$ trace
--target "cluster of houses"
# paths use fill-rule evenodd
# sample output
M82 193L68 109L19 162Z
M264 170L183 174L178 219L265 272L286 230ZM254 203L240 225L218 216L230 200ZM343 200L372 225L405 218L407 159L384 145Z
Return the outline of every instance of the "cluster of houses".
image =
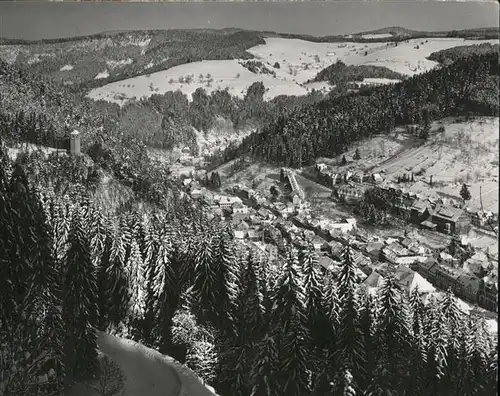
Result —
M384 179L380 173L366 173L361 171L357 172L353 172L349 171L339 173L332 170L327 165L323 163L318 163L315 167L317 177L320 182L328 187L333 187L339 184L344 184L349 182L360 183L366 183L377 184L383 182Z
M431 294L437 292L434 286L417 272L413 270L405 265L401 264L394 271L390 271L394 277L397 285L402 289L410 293L417 289L422 299L426 301ZM389 273L389 271L383 267L375 270L366 278L364 282L369 292L375 292L379 287L383 286L385 279Z
M378 287L387 271L394 273L401 287L411 290L417 286L421 293L432 293L434 288L446 290L451 287L456 295L489 310L497 311L497 273L492 269L495 265L484 253L477 253L461 265L458 260L443 252L438 254L408 237L381 238L367 234L357 228L356 218L330 219L312 216L307 203L296 204L270 201L254 190L241 186L235 186L232 192L242 197L213 194L207 190L202 193L202 201L211 213L231 221L235 239L240 242L239 247L260 260L274 260L284 253L287 244L300 248L311 246L319 253L319 265L331 272L338 273L341 267L343 247L348 243L352 246L358 279L370 287ZM412 222L432 222L432 228L444 232L460 233L465 231L470 221L462 209L445 206L443 202L419 199L410 193L401 193L400 204L410 208Z
M498 214L482 211L471 211L463 208L459 202L445 198L423 198L418 194L390 185L382 185L384 180L380 173L369 174L362 172L354 172L334 173L326 164L320 163L315 166L318 179L321 183L329 187L335 187L335 194L340 201L349 204L356 204L362 201L365 191L370 188L378 188L392 193L396 198L395 205L405 212L410 212L412 222L428 229L448 234L456 233L461 234L466 234L472 225L484 228L491 228L491 223L498 232Z
M445 290L451 288L456 295L463 298L468 301L491 311L497 312L498 308L498 263L494 261L490 261L486 255L482 252L478 252L464 262L462 266L459 266L458 260L445 253L441 253L437 259L432 257L425 261L417 264L414 268L434 285L439 288Z

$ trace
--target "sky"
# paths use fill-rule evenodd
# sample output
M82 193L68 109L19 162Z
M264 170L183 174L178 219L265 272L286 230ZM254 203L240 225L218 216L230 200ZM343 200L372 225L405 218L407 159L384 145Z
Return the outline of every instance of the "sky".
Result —
M498 27L499 3L417 1L413 0L364 1L296 2L247 2L157 3L49 2L45 0L9 2L0 0L0 36L9 38L40 39L85 35L114 30L216 28L233 27L254 30L268 30L286 33L321 35L347 34L392 26L400 26L417 30L445 30L487 27Z

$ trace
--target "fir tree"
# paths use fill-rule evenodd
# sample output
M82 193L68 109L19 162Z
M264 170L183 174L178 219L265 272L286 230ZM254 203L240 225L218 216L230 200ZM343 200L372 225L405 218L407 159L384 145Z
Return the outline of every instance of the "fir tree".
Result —
M390 394L396 391L404 382L404 378L407 374L405 370L403 355L409 349L405 346L409 341L409 335L408 322L403 309L404 301L395 284L395 280L392 276L388 276L385 281L383 286L379 291L378 297L377 328L375 333L378 349L376 354L377 358L377 362L376 367L372 376L372 381L368 388L368 394Z
M278 348L275 341L275 337L267 334L257 346L256 351L256 358L251 370L251 396L279 396L283 394L283 389L280 388L278 368Z
M204 235L196 249L194 258L195 262L195 274L193 288L193 292L196 303L195 310L201 324L212 323L217 323L215 307L219 303L218 298L219 298L217 286L217 275L214 259L214 254L213 237L208 235Z
M139 246L136 240L132 238L130 254L128 261L125 267L126 275L128 279L130 300L129 311L129 320L133 330L137 337L142 331L142 320L143 320L146 308L146 281L145 270Z
M228 232L224 231L216 238L216 250L214 260L215 261L216 281L214 293L216 299L213 303L215 313L213 324L216 328L224 334L228 334L232 332L231 325L231 311L236 298L236 281L237 277L235 256Z
M281 389L289 395L301 395L309 391L309 377L308 368L306 363L309 359L307 347L310 341L306 325L304 293L299 267L299 263L296 252L292 250L283 270L283 274L278 283L274 309L274 326L280 359L279 370L282 378Z
M315 347L321 348L322 344L321 340L324 335L325 327L320 325L324 324L322 312L322 303L323 301L321 276L319 270L317 257L315 253L312 249L300 250L299 257L303 275L303 283L305 294L305 312L308 329L311 335L311 339ZM315 341L319 341L319 343L315 343Z
M352 258L351 246L346 246L342 254L343 258L343 263L338 282L339 286L340 305L341 309L337 342L335 356L335 362L340 365L341 370L348 370L352 373L355 373L352 386L356 388L356 378L362 378L365 374L363 369L364 363L364 346L362 342L362 334L359 325L359 310L356 292L356 284L355 265Z
M357 161L361 159L361 157L360 153L359 148L356 148L355 155L354 153L353 159Z
M76 208L73 214L73 221L68 241L70 246L66 254L63 301L63 320L71 331L67 333L65 348L66 368L74 376L89 374L95 367L97 357L96 348L96 336L94 327L97 323L98 316L96 299L97 293L95 270L91 260L90 243L86 236L80 209Z
M467 185L468 184L463 184L460 191L460 195L465 202L470 200L471 198L471 194Z

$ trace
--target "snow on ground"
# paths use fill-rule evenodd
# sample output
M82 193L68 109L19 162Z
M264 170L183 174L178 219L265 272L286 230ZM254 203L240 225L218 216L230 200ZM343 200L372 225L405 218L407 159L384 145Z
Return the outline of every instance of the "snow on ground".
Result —
M133 63L133 59L129 58L128 59L117 61L110 60L106 61L107 66L111 68L114 68L131 64Z
M365 39L380 39L389 38L393 36L392 34L388 33L382 33L378 34L368 34L362 35L362 38Z
M400 135L402 150L398 152L392 157L380 163L372 171L377 172L384 171L387 176L394 177L403 173L417 173L423 171L422 176L416 176L417 183L408 187L410 191L431 197L438 197L443 196L460 200L459 192L462 184L467 182L472 198L466 205L472 210L480 210L482 194L483 209L498 213L498 137L499 117L480 117L475 120L462 123L457 123L452 120L443 120L444 132L436 132L426 144L409 147L411 138L405 141L404 134ZM433 178L434 188L429 187L428 182L432 174Z
M159 72L153 73L149 75L136 77L108 84L102 87L91 90L88 96L93 99L103 99L120 104L124 104L123 95L125 99L133 97L139 98L151 96L153 93L162 94L168 91L180 90L187 95L189 100L196 89L202 87L209 93L215 90L222 90L227 87L231 95L242 97L246 94L247 88L254 82L262 81L267 89L265 98L270 99L280 95L302 95L307 93L306 89L292 82L280 79L276 79L269 75L263 74L254 74L239 64L237 60L216 60L195 62L178 66ZM187 77L191 77L192 81L188 82L183 81Z
M312 91L313 89L319 91L326 93L328 93L334 86L331 85L327 82L313 82L309 83L303 85L308 91Z
M364 78L362 82L357 82L357 84L362 85L379 85L394 84L400 82L400 80L383 78Z
M457 297L457 304L459 309L466 314L469 315L473 312L485 316L485 318L489 318L491 319L486 319L486 323L491 333L498 333L498 323L497 319L491 318L497 316L494 312L487 311L477 306L463 300ZM439 299L445 294L442 292L437 292L435 296Z
M44 146L37 145L30 143L23 143L21 147L7 147L7 154L11 160L15 161L19 153L24 152L31 153L35 151L40 151L44 153L44 155L48 155L52 153L57 152L57 149L55 148Z
M72 65L66 65L62 67L61 66L60 71L68 71L73 70L74 66Z
M141 395L154 396L216 396L216 394L207 388L193 372L171 358L136 342L99 332L98 337L98 343L99 349L121 367L126 378L125 391L122 396L137 396ZM83 393L83 386L77 386L74 392L70 392L70 396L78 396Z
M339 60L349 65L374 65L383 66L403 74L412 75L428 71L438 64L425 58L433 52L457 46L479 44L486 42L498 43L498 40L468 41L456 38L437 38L422 40L416 39L400 43L396 46L392 43L316 43L298 39L266 38L266 43L253 47L248 50L269 69L276 73L276 77L265 74L254 74L239 64L239 60L219 60L195 62L178 66L145 76L136 77L108 84L90 91L88 97L96 99L101 99L121 104L132 98L150 97L154 92L160 94L170 91L180 90L190 96L197 88L202 87L208 92L215 90L228 88L230 93L241 97L252 83L262 81L268 90L265 96L267 100L279 95L304 95L314 87L305 83L314 78L319 71ZM114 67L132 63L131 58L118 62L108 61L108 67ZM362 83L391 83L395 80L367 79ZM192 77L191 83L181 82L182 78L188 76ZM321 89L329 89L328 84L321 84ZM280 66L279 70L273 67L277 61ZM212 81L208 83L207 73L211 75ZM206 77L200 79L200 74Z
M22 48L22 46L18 45L0 45L0 58L9 64L13 64L15 61Z
M99 73L93 78L96 79L101 79L109 77L109 73L106 69L105 71Z
M372 65L385 66L392 70L403 74L412 75L432 69L437 63L426 59L432 52L463 45L470 45L488 42L496 45L499 40L480 40L469 41L457 38L432 38L424 40L414 39L399 43L396 48L393 43L314 43L298 39L266 38L266 44L256 46L247 51L271 65L278 61L281 66L280 75L288 75L288 65L298 72L293 77L298 81L304 82L314 77L318 71L340 59L348 65ZM414 48L418 45L419 49Z

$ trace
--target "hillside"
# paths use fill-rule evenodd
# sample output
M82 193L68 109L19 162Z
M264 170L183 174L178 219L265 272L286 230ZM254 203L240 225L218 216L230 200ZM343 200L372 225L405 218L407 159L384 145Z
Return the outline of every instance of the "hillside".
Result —
M247 131L256 125L257 132L245 139L239 151L235 144L218 157L223 162L247 151L257 159L299 167L320 157L341 154L353 143L383 132L393 132L395 124L418 122L427 125L430 121L459 113L498 115L498 61L491 53L461 59L446 67L410 77L399 83L326 100L314 94L300 97L281 96L265 101L266 87L259 81L249 86L243 99L226 93L196 90L191 101L181 92L158 95L122 106L86 99L29 71L3 63L0 72L0 314L0 396L88 396L85 383L105 380L98 351L110 357L125 373L125 396L215 396L207 382L223 396L243 395L308 396L363 394L419 396L486 395L496 394L497 344L482 313L467 315L450 289L438 300L404 288L390 273L373 295L363 286L353 244L346 243L338 253L339 266L332 271L318 264L321 256L311 245L290 246L279 229L273 256L246 249L236 237L232 223L210 213L205 205L192 198L184 184L173 178L168 165L151 160L150 146L162 150L199 140L210 141L214 129ZM81 130L83 155L42 155L34 146L51 153L74 127ZM228 179L233 184L264 173L269 175L259 187L267 190L280 177L277 166L252 166ZM492 159L492 125L478 139L460 140L475 154L489 150L487 160ZM317 190L329 191L303 177L297 178L309 197ZM453 148L457 127L450 124L440 138ZM431 151L434 134L429 132L419 154ZM454 164L452 155L445 151L447 169ZM250 221L264 223L263 217L251 214ZM455 249L470 251L456 240ZM114 193L123 197L110 206ZM396 156L392 167L404 166ZM231 172L229 161L219 169ZM263 234L272 227L254 228ZM74 395L67 389L77 382Z
M499 52L499 44L483 43L484 44L479 44L464 46L460 46L434 52L428 56L428 59L434 61L438 62L442 64L448 64L453 62L462 57L471 55L475 54L479 54L491 52Z
M391 86L365 89L358 93L327 100L315 105L310 106L270 126L258 135L252 135L244 141L241 151L249 151L258 158L281 164L299 167L311 163L318 157L329 157L343 153L353 143L383 131L392 131L395 125L413 124L468 112L480 115L498 115L498 85L499 79L497 54L491 53L484 55L476 55L461 59L449 66L438 70L433 70Z
M99 86L88 93L88 97L98 100L104 100L122 105L132 98L139 99L166 92L180 90L190 97L197 88L203 88L208 92L227 89L234 96L242 97L249 86L256 82L263 82L267 90L265 95L266 101L280 95L305 95L314 88L328 92L332 86L308 84L323 70L340 60L352 68L358 79L377 77L382 83L384 78L399 79L395 77L417 75L433 68L439 64L426 58L434 52L468 44L464 38L447 38L411 39L396 43L388 42L373 42L361 43L344 41L332 43L328 42L317 42L277 37L265 37L264 43L248 48L246 52L274 73L252 73L237 60L206 60L175 66L155 73L147 74ZM498 39L487 41L468 41L472 43L498 43Z
M44 74L54 82L67 86L75 93L87 93L90 89L135 77L144 76L194 62L247 59L256 57L249 49L277 39L288 40L292 43L305 41L311 44L323 44L333 48L336 44L347 45L360 51L364 46L378 48L381 44L404 43L412 39L412 47L420 39L454 40L462 44L466 40L496 40L499 33L494 29L482 29L447 32L416 32L401 28L389 28L374 32L365 32L347 36L337 36L317 37L270 32L249 31L231 28L219 30L202 29L184 30L150 30L122 32L109 32L88 36L36 41L29 41L0 38L0 58L24 70ZM289 92L293 94L304 93L304 88L283 74L272 85L284 85L277 90L282 94ZM215 88L235 85L235 93L247 87L232 81L235 75L243 72L236 66L232 66L233 73L223 75L211 85ZM179 68L163 82L145 80L146 89L153 82L153 90L165 91L168 80L187 76L192 72ZM296 73L295 69L300 69L300 64L309 64L310 69L317 69L317 62L313 58L315 54L304 57L300 63L292 62L292 74ZM202 73L218 74L218 63L208 64L201 66L202 71L194 70L194 80ZM141 97L145 92L130 94L125 90L126 97ZM376 57L364 59L364 63L377 61ZM311 46L304 54L314 51L315 46ZM124 86L141 85L127 82ZM181 88L171 84L170 90ZM353 60L352 64L360 64L360 60ZM444 48L433 48L433 52ZM285 65L286 73L290 65ZM321 63L323 68L329 65ZM313 76L300 81L306 81ZM387 54L388 59L393 55Z
M170 68L181 64L204 60L247 58L252 57L244 50L263 42L259 34L251 32L226 30L159 30L155 31L117 32L104 33L86 37L18 43L12 40L6 42L14 44L0 46L0 57L21 68L48 76L55 82L69 86L76 92L131 77Z
M339 156L332 158L318 158L317 162L328 164L333 172L340 173L350 171L354 173L363 171L383 174L386 181L389 185L397 184L397 178L405 174L414 174L414 182L402 183L398 186L430 198L452 197L459 202L461 198L459 194L462 183L468 183L473 198L466 205L473 211L480 210L479 186L482 186L482 200L484 210L498 213L498 137L499 121L498 117L478 117L468 121L454 118L444 119L432 123L429 139L424 142L416 136L410 134L402 127L398 127L390 133L373 136L355 143ZM357 149L362 157L358 160L352 159ZM347 164L341 165L341 157L346 156ZM428 184L432 175L433 185Z

